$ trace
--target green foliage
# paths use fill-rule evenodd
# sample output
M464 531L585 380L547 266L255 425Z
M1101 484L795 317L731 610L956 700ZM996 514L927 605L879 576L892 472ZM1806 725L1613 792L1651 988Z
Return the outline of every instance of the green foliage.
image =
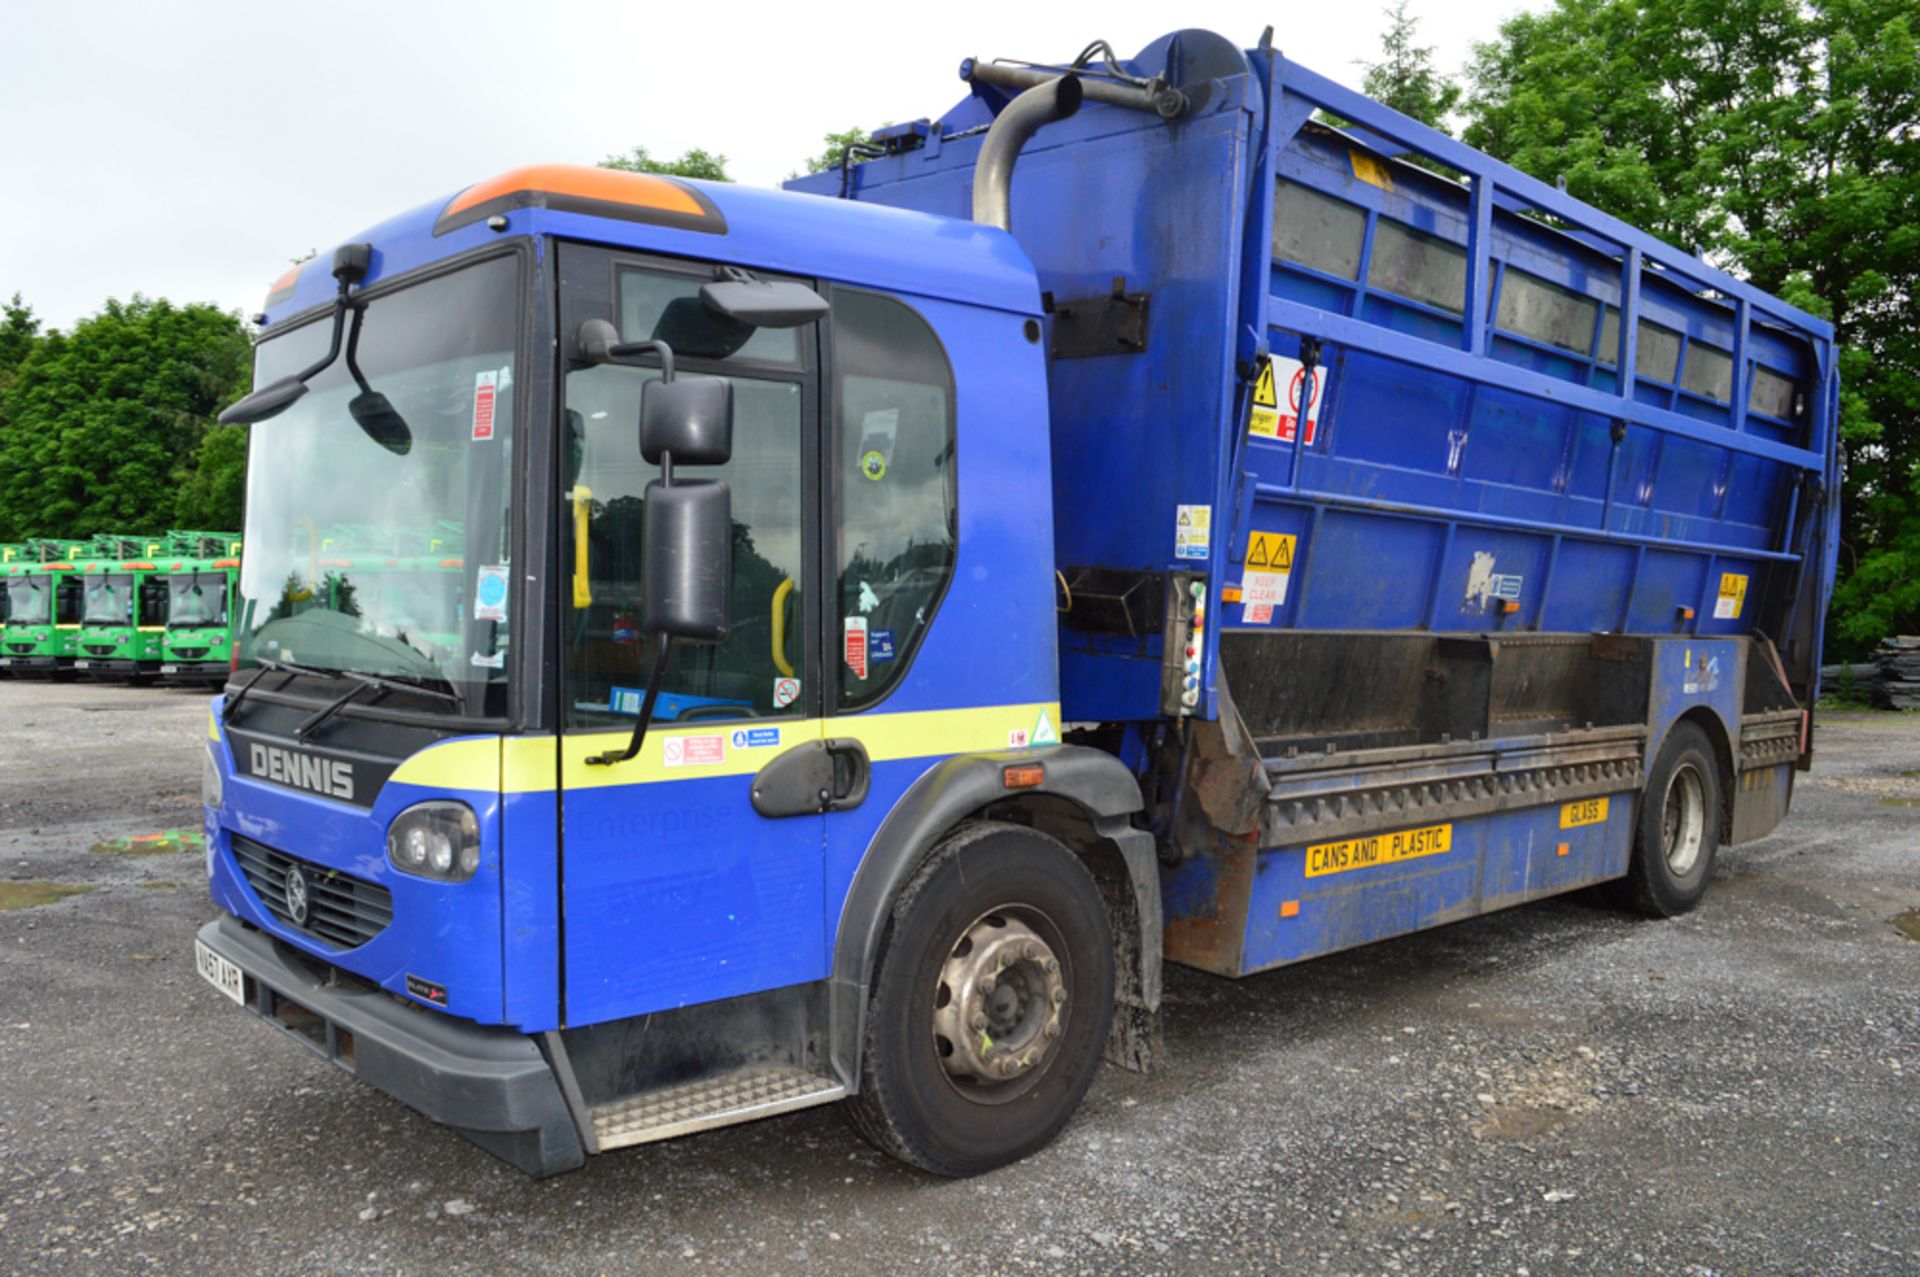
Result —
M178 490L173 525L200 528L241 528L243 516L248 438L247 426L215 424L207 428L194 455L190 468Z
M1409 11L1410 0L1398 0L1383 12L1389 20L1389 28L1383 37L1381 61L1364 64L1363 90L1367 96L1442 132L1448 132L1444 118L1457 107L1463 92L1462 86L1433 68L1433 47L1415 44L1419 22Z
M689 149L676 159L655 158L645 146L635 146L627 154L610 156L600 161L599 167L631 172L653 173L686 178L725 182L732 181L726 171L727 157L699 148Z
M843 155L848 147L865 143L872 130L854 127L840 131L830 131L824 134L822 140L824 147L823 153L805 160L805 173L812 174L838 169Z
M110 300L99 314L80 322L70 335L54 331L34 340L0 402L0 522L0 540L45 535L80 537L109 528L164 527L176 521L182 488L213 490L212 476L198 473L203 440L219 410L242 394L250 379L251 345L238 317L203 305L183 306L136 296L127 304ZM194 522L237 526L237 511L196 502Z
M0 308L0 387L5 387L11 376L34 346L40 332L40 323L16 291L8 303Z
M1887 631L1920 629L1920 314L1920 57L1913 0L1557 0L1551 8L1509 19L1494 42L1479 47L1471 70L1466 141L1544 179L1565 178L1570 192L1834 321L1841 344L1841 431L1853 461L1846 479L1841 583L1830 619L1834 656L1858 653Z

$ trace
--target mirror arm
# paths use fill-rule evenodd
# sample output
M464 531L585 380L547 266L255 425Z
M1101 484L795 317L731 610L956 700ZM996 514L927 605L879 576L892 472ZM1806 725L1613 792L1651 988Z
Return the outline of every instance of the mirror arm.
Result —
M644 742L663 679L672 643L671 635L660 634L660 646L639 711L639 716L625 751L609 751L589 757L586 761L588 766L610 766L630 760L638 754Z

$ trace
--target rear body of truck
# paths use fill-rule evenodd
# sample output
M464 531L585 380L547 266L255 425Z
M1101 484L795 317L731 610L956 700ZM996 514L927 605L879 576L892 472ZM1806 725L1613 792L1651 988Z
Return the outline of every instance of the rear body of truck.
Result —
M233 608L238 669L207 726L207 852L219 919L199 934L201 973L287 1035L534 1174L568 1169L590 1153L847 1097L862 1133L919 1166L965 1174L1037 1148L1067 1120L1101 1057L1151 1062L1162 957L1235 976L1610 879L1687 888L1653 902L1670 913L1697 900L1715 847L1772 829L1810 748L1809 705L1834 548L1834 353L1824 324L1261 49L1181 31L1125 62L1078 70L968 64L972 92L943 118L882 131L862 162L776 193L550 165L503 175L387 223L276 285L258 357L244 568ZM664 368L663 340L681 377L730 384L732 437L725 463L681 468L731 485L730 623L723 641L673 645L640 571L667 477L635 430ZM824 304L760 324L725 309L718 286L807 292ZM968 218L994 190L1011 196L1011 235ZM1408 146L1465 181L1400 161Z

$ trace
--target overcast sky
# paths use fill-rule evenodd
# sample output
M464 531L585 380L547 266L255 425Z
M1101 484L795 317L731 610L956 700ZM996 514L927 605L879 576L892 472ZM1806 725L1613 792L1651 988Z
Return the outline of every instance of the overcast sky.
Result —
M155 2L0 3L0 193L0 298L19 291L46 323L66 328L110 297L141 293L253 312L290 260L333 245L388 216L510 168L537 161L593 162L638 143L667 156L697 145L726 155L738 181L773 186L820 150L824 131L941 114L965 93L956 68L965 55L1065 61L1096 36L1128 56L1176 24L1211 28L1250 48L1269 20L1286 55L1357 87L1360 59L1376 56L1383 23L1379 1L1246 3L964 4L501 3L496 0ZM1541 0L1413 0L1440 66L1456 70L1506 15Z

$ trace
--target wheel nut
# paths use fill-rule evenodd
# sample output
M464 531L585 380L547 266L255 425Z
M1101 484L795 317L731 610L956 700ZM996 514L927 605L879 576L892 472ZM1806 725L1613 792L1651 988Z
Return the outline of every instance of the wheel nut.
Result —
M1025 946L1023 952L1023 956L1029 960L1038 961L1042 955L1042 949L1038 944L1030 943Z
M1057 1020L1047 1022L1044 1031L1044 1035L1049 1039L1053 1039L1058 1037L1060 1032L1060 1027Z
M1059 969L1059 963L1056 959L1049 957L1044 964L1044 969L1048 975L1053 975L1058 973Z
M977 1032L985 1032L988 1027L988 1020L984 1014L975 1014L969 1022L971 1029Z
M990 995L995 992L997 985L997 980L995 976L990 974L982 978L979 985L980 991L984 994Z
M1067 994L1064 988L1055 988L1052 993L1051 1000L1055 1006L1059 1006L1064 1004L1067 999Z

